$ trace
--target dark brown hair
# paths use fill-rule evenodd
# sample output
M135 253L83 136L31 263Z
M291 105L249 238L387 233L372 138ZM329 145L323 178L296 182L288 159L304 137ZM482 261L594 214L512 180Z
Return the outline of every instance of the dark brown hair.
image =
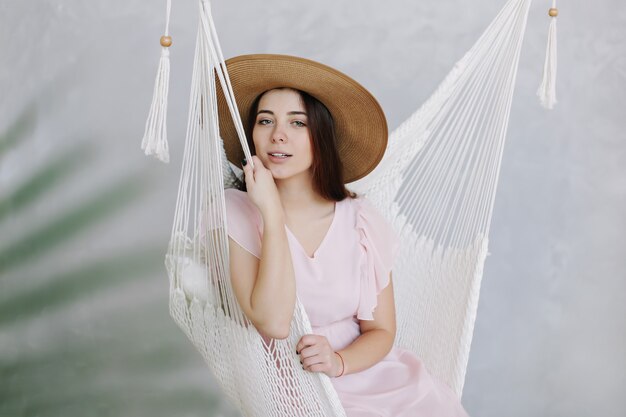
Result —
M326 106L309 94L301 90L291 89L300 95L307 114L307 123L312 143L312 167L313 187L322 197L332 201L340 201L348 197L355 198L356 194L348 190L344 185L343 166L337 150L337 140L332 116ZM256 153L252 137L252 132L255 126L259 103L266 91L258 96L253 102L248 115L246 130L247 139L252 155ZM245 191L245 181L242 181L241 189Z

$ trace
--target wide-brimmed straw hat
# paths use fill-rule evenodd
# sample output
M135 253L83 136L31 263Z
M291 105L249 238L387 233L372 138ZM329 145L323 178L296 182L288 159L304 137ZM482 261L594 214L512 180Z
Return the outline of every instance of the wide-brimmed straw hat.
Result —
M240 115L245 126L252 103L262 93L275 88L286 87L305 91L325 105L331 113L335 126L338 152L344 168L344 181L348 183L363 177L375 168L382 158L387 145L388 133L385 115L377 101L364 87L348 76L332 68L317 62L302 58L284 55L262 54L236 56L226 61L227 68ZM220 125L220 134L223 139L228 160L240 167L244 155L222 91L218 83L218 105Z

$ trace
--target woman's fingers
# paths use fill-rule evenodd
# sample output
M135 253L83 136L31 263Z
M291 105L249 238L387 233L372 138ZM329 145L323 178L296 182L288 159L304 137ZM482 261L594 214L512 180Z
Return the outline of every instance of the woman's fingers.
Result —
M265 174L269 171L264 165L260 158L257 157L259 156L253 155L252 158L254 168L251 167L251 168L255 175L255 177L261 173Z
M304 369L311 372L323 372L330 376L333 372L333 360L334 352L328 341L324 336L312 335L305 335L300 340L296 346L297 353L300 355L300 361Z
M254 155L252 157L255 173L257 171L261 168L265 169L265 168L262 162L258 156Z
M317 355L310 358L305 359L302 364L303 369L310 372L321 372L331 377L335 376L337 372L333 372L333 365L331 360L327 357Z
M300 355L301 359L305 359L323 353L321 347L318 345L313 345L303 349L300 351Z
M243 170L246 184L249 185L254 184L254 176L253 169L250 163L247 163L245 159L242 165Z
M306 370L309 370L311 372L319 372L328 373L329 369L329 366L326 364L316 364L311 366Z
M252 159L244 167L244 174L246 183L246 187L248 196L252 202L259 210L265 221L269 218L283 220L283 209L279 194L271 170L266 168L260 158L252 155ZM251 167L254 163L254 168Z
M296 352L299 354L305 348L309 346L312 346L317 343L319 339L323 337L324 336L320 336L312 334L309 334L302 336L296 346Z
M246 184L256 186L254 185L261 184L258 186L266 187L271 186L275 187L273 177L271 173L263 164L263 163L257 156L253 155L252 158L252 163L247 163L243 168L246 181Z
M329 365L331 364L331 360L330 355L326 354L319 354L304 359L302 362L303 367L306 369L319 364L325 365Z

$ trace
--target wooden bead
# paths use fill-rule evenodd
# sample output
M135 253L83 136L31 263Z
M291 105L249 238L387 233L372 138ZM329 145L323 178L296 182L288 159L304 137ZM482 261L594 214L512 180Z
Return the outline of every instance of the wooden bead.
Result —
M169 36L165 36L165 35L160 38L160 42L161 46L166 47L170 47L172 44L172 38Z
M556 8L550 8L549 11L549 15L550 17L554 17L558 16L558 9Z

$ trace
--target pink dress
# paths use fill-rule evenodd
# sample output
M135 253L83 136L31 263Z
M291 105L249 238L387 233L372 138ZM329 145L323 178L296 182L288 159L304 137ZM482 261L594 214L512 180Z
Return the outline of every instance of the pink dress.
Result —
M364 198L346 199L336 203L334 217L326 235L311 258L307 254L293 234L286 228L296 278L297 294L307 313L315 333L326 337L334 350L342 350L360 335L359 320L372 320L378 294L389 284L389 277L397 247L397 238L384 218ZM348 417L434 417L467 416L457 397L447 386L430 376L419 358L409 351L394 347L382 361L363 371L331 379ZM260 214L245 192L227 188L226 193L226 206L228 233L233 240L256 257L260 257L263 224Z

